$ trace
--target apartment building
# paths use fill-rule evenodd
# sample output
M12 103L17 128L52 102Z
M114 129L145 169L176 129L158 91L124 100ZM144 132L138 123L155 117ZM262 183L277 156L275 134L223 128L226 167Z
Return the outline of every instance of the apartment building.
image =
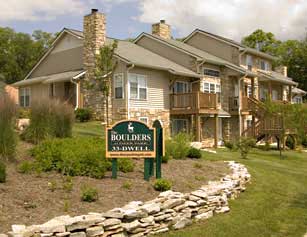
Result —
M218 146L225 140L232 140L244 135L260 136L256 133L263 124L259 109L255 112L254 107L260 106L260 102L269 98L278 103L285 103L291 101L292 89L298 85L287 77L287 69L283 67L272 70L272 65L275 57L244 46L232 40L197 29L182 41L174 40L171 35L171 26L162 20L152 25L152 33L142 33L132 42L119 40L114 59L117 63L113 78L111 98L109 102L109 111L111 123L124 119L136 119L151 125L154 120L159 119L170 135L174 135L182 131L192 133L196 141L203 142L204 146ZM38 62L24 80L14 84L20 91L20 101L27 101L19 105L29 107L33 101L43 98L57 98L71 104L77 108L91 108L96 118L105 121L107 111L103 94L85 87L86 82L94 79L95 61L95 52L105 44L111 44L115 40L107 36L105 15L101 13L96 9L92 9L91 13L84 17L84 27L82 32L64 28L55 40L49 50Z

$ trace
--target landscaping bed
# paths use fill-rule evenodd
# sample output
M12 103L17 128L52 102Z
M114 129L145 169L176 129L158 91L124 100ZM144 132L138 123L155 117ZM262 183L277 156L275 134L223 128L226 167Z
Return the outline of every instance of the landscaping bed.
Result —
M23 174L18 172L16 163L9 163L7 166L7 183L0 183L0 222L1 232L9 231L12 224L24 224L29 225L42 223L56 216L63 215L78 215L90 212L100 212L112 209L114 207L122 206L131 201L138 200L145 201L156 197L159 193L153 189L154 178L149 182L143 181L143 160L134 160L135 167L133 172L125 173L119 172L117 180L111 180L111 171L107 171L103 179L97 179L86 177L75 176L68 179L59 173L55 172ZM230 172L225 163L221 161L217 161L211 162L204 159L191 159L177 160L173 159L162 166L163 177L172 182L172 191L188 192L196 189L210 180L216 180ZM81 197L82 187L95 187L98 192L98 201L89 203L81 201ZM18 149L18 162L32 159L28 154L28 149L32 146L27 143L20 142Z

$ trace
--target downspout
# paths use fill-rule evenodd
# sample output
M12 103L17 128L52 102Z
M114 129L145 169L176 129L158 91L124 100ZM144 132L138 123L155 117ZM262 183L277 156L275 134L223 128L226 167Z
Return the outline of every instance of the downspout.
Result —
M247 75L247 73L245 73L243 77L242 75L241 79L240 77L238 81L239 93L239 106L238 110L239 114L239 135L241 138L242 132L242 123L241 108L241 102L242 104L241 99L241 80L243 80Z
M238 84L239 90L239 109L238 107L239 113L239 134L241 138L242 132L242 124L241 107L241 80L243 80L247 75L247 73L245 73L243 77L239 78ZM241 66L242 62L242 55L246 53L247 51L247 50L245 47L244 50L240 53L239 54L239 66Z
M129 80L128 75L130 70L132 70L135 66L135 64L130 64L132 65L128 67L127 70L127 79L126 88L127 94L126 92L127 96L126 102L127 104L127 111L128 119L130 119L130 99L129 84Z
M76 97L76 103L75 110L79 108L79 83L75 82L73 79L73 78L70 79L71 83L72 83L76 85L76 95L77 99Z

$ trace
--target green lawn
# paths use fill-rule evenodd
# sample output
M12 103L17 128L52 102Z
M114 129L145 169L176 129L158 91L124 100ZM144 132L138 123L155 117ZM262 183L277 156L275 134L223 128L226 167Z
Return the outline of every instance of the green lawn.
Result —
M291 152L283 152L284 158L280 159L278 151L266 151L255 150L250 154L248 159L244 160L240 158L237 152L230 152L220 149L217 154L205 153L206 159L215 160L236 160L246 165L252 176L252 181L247 187L246 192L242 193L238 199L230 201L230 213L216 215L212 218L204 222L196 223L191 226L180 231L174 231L160 236L163 237L170 236L177 237L236 237L240 236L249 237L262 237L271 236L278 237L293 236L302 237L307 231L307 153Z
M82 123L78 122L75 123L73 129L73 135L74 137L91 136L103 137L105 132L105 126L101 124L101 121L89 121L91 122L86 122Z

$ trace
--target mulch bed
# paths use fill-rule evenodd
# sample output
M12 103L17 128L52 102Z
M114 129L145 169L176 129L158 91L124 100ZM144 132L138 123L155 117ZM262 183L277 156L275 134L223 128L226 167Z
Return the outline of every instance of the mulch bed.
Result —
M86 177L72 177L73 183L72 191L69 191L63 187L65 180L62 175L54 172L49 173L35 174L22 174L17 172L17 163L8 164L7 169L8 174L6 183L0 185L0 234L10 230L12 224L23 224L30 225L43 223L56 216L65 215L72 215L70 216L85 214L89 212L101 212L109 210L116 207L121 207L129 202L138 200L143 201L149 200L155 198L159 193L152 188L154 178L149 182L143 181L143 160L134 160L136 166L134 172L130 173L118 173L118 179L112 181L110 172L108 172L105 178L99 180ZM225 163L221 161L219 162L206 161L205 159L199 160L186 159L184 160L172 160L167 164L163 164L162 169L163 178L169 179L172 182L174 191L187 192L194 190L205 184L210 180L216 180L221 177L230 172ZM80 198L81 196L81 189L85 186L96 187L100 195L98 201L91 203L82 202ZM24 155L18 158L20 160L29 159L25 152L30 146L21 142L21 149ZM56 190L51 190L50 183L52 183Z

